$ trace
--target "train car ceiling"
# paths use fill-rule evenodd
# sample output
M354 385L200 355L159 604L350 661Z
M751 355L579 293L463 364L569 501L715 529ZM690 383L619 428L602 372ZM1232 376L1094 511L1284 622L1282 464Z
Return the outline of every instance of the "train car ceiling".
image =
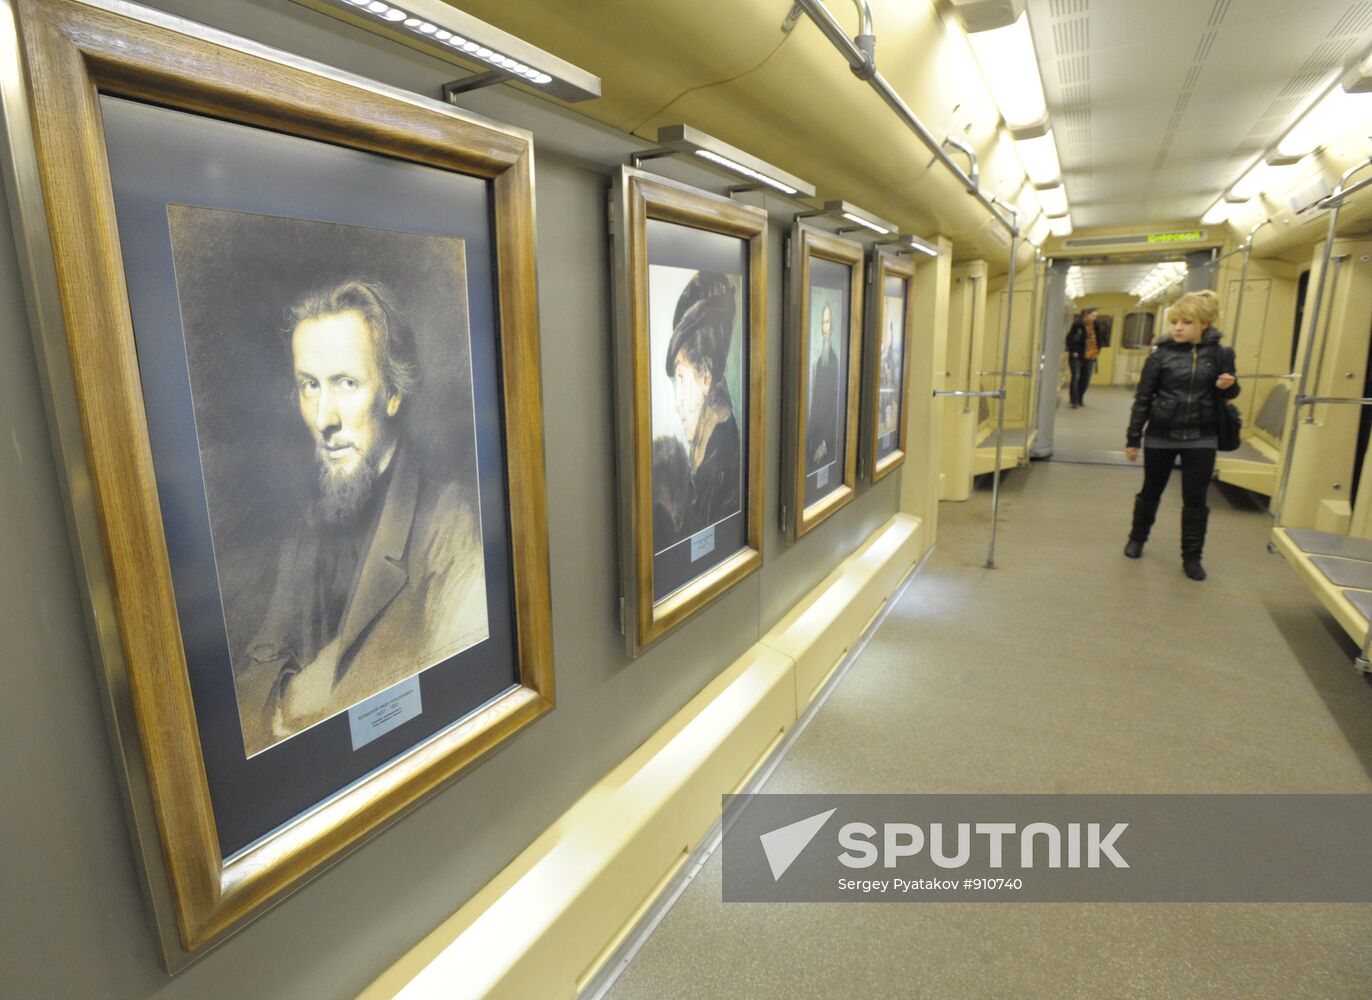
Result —
M1281 141L1326 91L1355 69L1372 44L1372 9L1348 0L1309 0L1297 10L1279 0L1207 0L1183 5L1047 0L962 4L938 0L873 0L877 68L935 136L951 135L977 151L982 190L1018 207L1026 227L1052 252L1064 252L1063 237L1189 229ZM659 125L685 122L815 183L822 198L848 199L912 232L947 234L959 260L987 257L994 273L1005 269L1006 232L896 117L806 16L783 32L790 3L776 0L608 0L555 4L518 0L461 0L460 7L601 77L602 97L575 104L576 111L653 143ZM1070 216L1054 223L1057 237L1044 232L1064 190L1034 190L957 14L960 9L1001 21L1021 11L1033 37ZM1207 226L1211 244L1240 241L1257 222L1272 218L1255 240L1256 255L1301 257L1324 233L1308 205L1372 148L1358 115L1334 116L1346 135L1289 165L1260 168L1259 192L1221 212L1228 220ZM1343 210L1347 231L1363 228L1372 214L1372 192L1364 192ZM851 36L860 30L856 6L845 0L828 0L828 9ZM1051 181L1053 163L1034 162L1038 182ZM1355 102L1372 108L1372 93Z

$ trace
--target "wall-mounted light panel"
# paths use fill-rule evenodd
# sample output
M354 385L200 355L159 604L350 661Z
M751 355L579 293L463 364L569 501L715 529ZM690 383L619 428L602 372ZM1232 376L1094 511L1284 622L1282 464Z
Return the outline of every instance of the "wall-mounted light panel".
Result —
M395 4L382 0L293 0L300 5L325 13L407 46L480 73L485 82L513 82L562 101L575 102L601 97L601 79L531 44L439 0L399 0Z
M658 142L665 150L694 156L746 179L793 197L814 197L816 192L813 185L750 154L688 125L674 124L660 127L657 137Z
M826 202L821 213L840 222L848 222L877 235L892 235L898 233L898 227L894 224L859 208L845 201L837 200Z
M936 244L915 235L905 235L896 240L878 242L875 246L898 253L913 253L935 257L939 256L940 252Z

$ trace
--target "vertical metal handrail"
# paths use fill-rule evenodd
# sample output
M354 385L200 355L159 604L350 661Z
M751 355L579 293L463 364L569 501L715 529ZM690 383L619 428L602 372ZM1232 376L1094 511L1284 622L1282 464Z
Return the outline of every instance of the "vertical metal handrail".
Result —
M1305 397L1316 340L1319 335L1319 322L1340 209L1343 203L1342 196L1348 191L1347 182L1355 173L1372 165L1372 156L1346 170L1335 190L1320 203L1332 206L1327 234L1323 249L1320 273L1312 306L1309 333L1287 434L1283 443L1283 467L1274 511L1275 523L1281 525L1299 429L1301 400ZM1333 304L1331 296L1330 319L1326 325L1325 336L1332 321Z
M1027 358L1030 374L1027 390L1028 394L1025 433L1026 461L1029 455L1029 435L1032 430L1036 434L1040 404L1037 379L1042 377L1042 346L1045 324L1041 321L1031 338L1030 348ZM1046 316L1046 262L1040 251L1035 251L1034 285L1031 294L1031 315Z
M1246 291L1246 280L1253 244L1253 239L1257 231L1264 226L1270 224L1272 220L1268 219L1255 225L1250 231L1242 250L1244 256L1239 281L1239 287L1233 322L1233 332L1231 338L1231 349L1236 351L1240 332L1240 323ZM1219 278L1217 273L1214 277Z
M977 392L982 388L979 378L974 381L977 359L974 353L974 347L977 342L975 334L977 319L979 292L983 278L979 275L969 275L968 279L972 288L967 331L967 364L965 382L968 392ZM971 411L970 396L965 398L963 414L967 416Z
M1310 392L1318 395L1324 370L1329 336L1332 328L1332 322L1335 302L1340 285L1340 279L1344 265L1349 259L1349 254L1337 254L1332 257L1333 275L1329 282L1328 301L1325 318L1323 335L1318 338L1318 353L1310 373ZM1304 423L1315 423L1313 405ZM1299 392L1296 397L1297 408L1302 405L1302 397Z
M937 139L876 68L875 51L876 42L870 9L862 0L857 0L861 17L861 35L856 39L850 39L843 28L821 0L796 0L782 27L786 32L795 26L797 8L802 9L844 57L855 75L868 83L929 150L962 184L1010 234L1010 268L1009 287L1013 291L1019 237L1018 212L993 196L989 197L981 191L974 153L972 159L974 176L968 177L949 156L945 149L945 142ZM1000 429L997 440L997 465L993 479L992 530L988 567L993 569L999 500L999 466L1005 404L1004 391L1005 371L1008 367L1009 334L1014 302L1008 298L1006 310L1006 332L1002 370ZM959 141L950 144L970 153L970 149Z
M995 569L995 552L998 528L999 493L1007 401L1008 363L1012 330L1013 310L1019 231L1017 227L1011 230L1009 252L1009 272L1006 296L1005 320L998 390L999 404L995 457L992 478L993 493L991 531L986 568ZM1016 218L1018 214L1010 206L1003 206Z

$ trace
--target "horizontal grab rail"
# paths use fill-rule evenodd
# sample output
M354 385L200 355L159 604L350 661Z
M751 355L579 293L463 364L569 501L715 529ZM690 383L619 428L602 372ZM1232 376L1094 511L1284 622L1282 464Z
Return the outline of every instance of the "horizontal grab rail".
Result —
M1012 377L1031 377L1032 371L1010 371L1003 374ZM975 374L979 376L984 376L993 375L998 376L1003 373L997 369L992 371L979 371Z
M991 398L1004 399L1005 395L1001 390L985 391L949 391L933 390L933 396L938 397L983 398Z
M1268 373L1238 373L1235 377L1241 380L1284 379L1295 379L1300 377L1298 372L1280 374Z
M1319 396L1311 396L1297 395L1296 400L1297 407L1322 403L1368 405L1372 405L1372 398L1358 398Z

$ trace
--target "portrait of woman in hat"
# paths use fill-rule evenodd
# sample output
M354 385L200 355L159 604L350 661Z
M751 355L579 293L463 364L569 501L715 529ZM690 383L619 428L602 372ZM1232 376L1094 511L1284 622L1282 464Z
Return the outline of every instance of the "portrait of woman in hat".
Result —
M675 304L670 338L664 358L664 370L672 385L672 402L679 427L664 435L656 426L653 453L654 549L658 551L715 524L741 509L742 481L742 441L726 373L729 368L739 296L736 284L723 273L699 271L690 278Z

